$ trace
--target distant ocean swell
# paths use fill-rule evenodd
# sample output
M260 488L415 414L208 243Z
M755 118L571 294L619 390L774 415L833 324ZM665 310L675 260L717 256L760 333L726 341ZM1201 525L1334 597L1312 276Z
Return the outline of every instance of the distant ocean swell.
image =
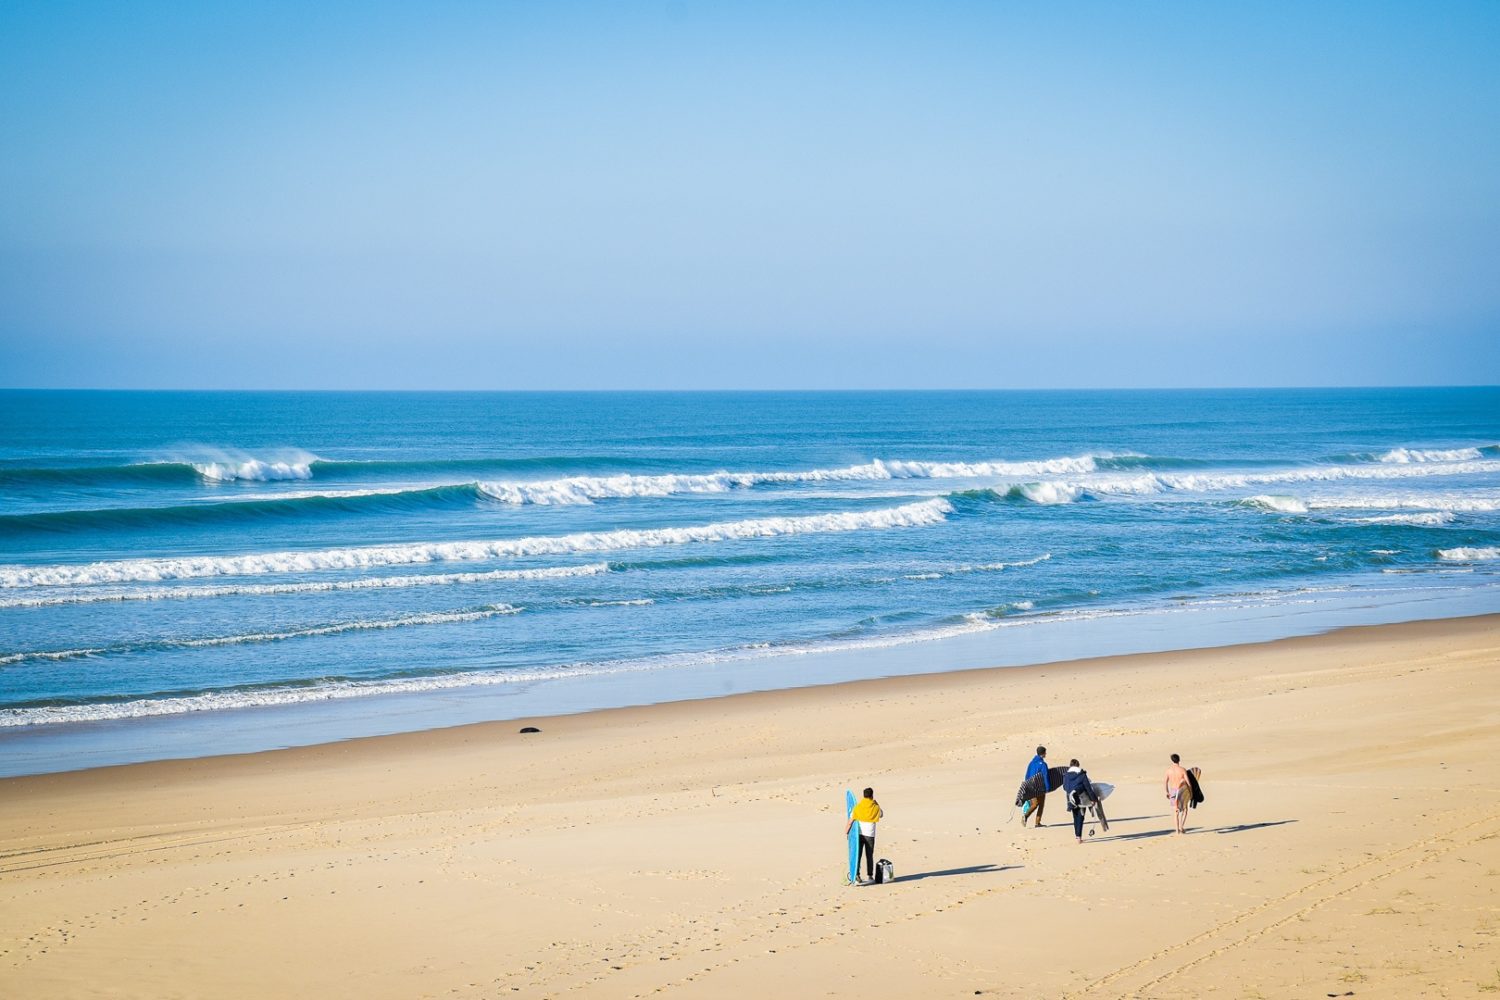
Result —
M810 470L646 475L581 476L531 481L487 481L277 494L161 506L76 509L0 515L0 537L94 529L167 528L201 524L251 523L260 519L398 513L402 511L468 507L486 501L515 505L582 505L610 499L634 499L720 493L759 486L940 479L995 479L1011 481L999 486L964 491L969 497L989 492L1003 499L1047 505L1168 494L1207 494L1272 485L1329 484L1344 481L1418 480L1422 478L1500 472L1500 461L1477 458L1492 447L1438 451L1396 450L1369 464L1291 467L1257 472L1142 472L1128 476L1095 471L1128 461L1132 464L1165 461L1135 456L1085 456L1024 462L949 463L876 460L863 465ZM1455 499L1453 510L1493 510L1500 500Z
M580 456L521 459L486 458L415 461L329 461L297 449L263 458L208 448L211 458L68 468L0 467L0 486L20 487L36 484L103 485L133 482L179 483L197 481L213 483L412 476L483 470L519 472L541 472L614 466L627 471L637 462L610 456ZM1189 458L1123 453L1102 453L1018 461L940 462L878 459L850 467L782 472L721 472L698 474L580 476L496 484L497 494L512 486L536 485L540 500L519 502L560 502L544 498L554 489L566 494L572 485L581 486L583 496L593 498L594 483L599 490L622 489L622 496L659 495L663 492L713 491L765 483L887 479L1057 476L1101 471L1170 470L1232 466L1241 463L1227 459ZM1329 457L1319 466L1449 464L1500 459L1500 444L1451 449L1394 448L1381 453L1355 453ZM1251 465L1295 464L1261 457Z
M289 480L365 478L371 476L436 475L484 470L519 472L562 472L570 469L627 468L634 463L614 456L564 456L533 458L496 458L401 461L328 461L296 448L275 456L256 457L206 448L204 456L114 465L55 467L0 466L0 487L27 487L39 485L91 486L245 482L253 483Z

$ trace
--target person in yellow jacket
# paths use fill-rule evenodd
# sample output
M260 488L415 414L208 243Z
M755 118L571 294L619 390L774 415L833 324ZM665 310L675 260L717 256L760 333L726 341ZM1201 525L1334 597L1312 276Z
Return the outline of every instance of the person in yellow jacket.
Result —
M883 817L883 811L874 797L873 789L868 787L863 790L863 798L854 806L849 823L846 827L845 836L853 829L855 823L859 823L859 855L865 859L867 877L860 882L873 882L874 878L876 825Z

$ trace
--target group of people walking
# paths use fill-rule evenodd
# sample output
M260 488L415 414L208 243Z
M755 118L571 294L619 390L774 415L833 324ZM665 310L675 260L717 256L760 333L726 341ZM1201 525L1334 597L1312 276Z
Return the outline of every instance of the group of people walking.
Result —
M1108 831L1108 821L1101 806L1112 785L1095 786L1077 758L1070 759L1067 768L1048 767L1046 746L1037 746L1016 799L1022 810L1022 828L1031 820L1034 829L1040 826L1048 793L1062 790L1071 815L1076 842L1082 845L1085 814L1093 810L1103 830ZM1204 801L1198 778L1201 769L1183 767L1178 754L1172 753L1164 781L1166 798L1172 804L1176 834L1184 833L1188 809ZM854 872L863 861L869 881L874 881L875 857L874 847L877 825L885 814L868 786L850 812L845 832L847 837L858 824L859 836ZM855 876L857 882L862 883L867 879Z
M1081 845L1085 813L1091 809L1095 812L1103 829L1108 831L1108 823L1100 804L1107 791L1101 794L1076 758L1071 759L1066 769L1048 767L1046 746L1037 746L1035 755L1029 763L1017 798L1022 810L1022 827L1031 819L1033 828L1040 827L1047 794L1061 789L1066 797L1067 806L1072 814L1075 838ZM1204 800L1198 780L1199 768L1184 768L1177 753L1173 753L1165 776L1164 787L1166 797L1172 805L1176 834L1184 834L1188 807L1194 807Z

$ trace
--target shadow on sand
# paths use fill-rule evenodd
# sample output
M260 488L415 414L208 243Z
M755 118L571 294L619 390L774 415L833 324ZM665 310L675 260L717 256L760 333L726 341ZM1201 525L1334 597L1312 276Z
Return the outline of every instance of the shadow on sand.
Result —
M1279 826L1299 822L1295 819L1279 820L1214 828L1189 828L1184 834L1188 835L1209 833L1222 834L1232 834ZM1119 841L1131 841L1173 835L1174 831L1170 829L1162 829L1126 834L1122 834L1100 837L1092 841L1096 843Z
M996 873L1024 867L1020 865L1013 865L997 866L993 864L986 864L945 870L917 873L906 875L899 875L893 882L908 882L937 877L942 877L988 873Z
M1242 832L1283 825L1298 822L1295 818L1277 821L1270 821L1209 829L1198 831L1190 830L1187 832L1204 832L1226 834Z
M1171 819L1171 813L1164 813L1154 815L1130 817L1108 817L1111 825L1157 819ZM1054 823L1044 823L1035 829L1058 828L1071 828L1071 818L1065 821ZM1098 822L1091 816L1086 822L1091 823Z

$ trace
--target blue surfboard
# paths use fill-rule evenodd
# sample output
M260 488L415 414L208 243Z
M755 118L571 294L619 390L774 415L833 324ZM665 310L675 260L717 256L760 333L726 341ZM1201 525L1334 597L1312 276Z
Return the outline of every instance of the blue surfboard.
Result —
M857 876L859 841L859 829L857 824L851 824L848 835L847 856L847 880L849 884L856 884ZM846 788L846 818L852 820L852 815L856 802L855 794Z

